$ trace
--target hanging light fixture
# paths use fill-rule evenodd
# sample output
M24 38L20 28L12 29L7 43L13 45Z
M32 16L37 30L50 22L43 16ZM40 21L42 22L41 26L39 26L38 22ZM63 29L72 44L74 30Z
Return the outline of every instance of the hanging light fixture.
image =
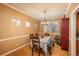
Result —
M46 10L42 11L44 12L44 21L41 22L41 24L46 24Z
M44 21L46 25L46 10L44 10Z
M48 11L44 10L44 24L47 25L48 23L46 17L46 12Z
M48 11L44 10L44 21L40 23L46 25L48 24L46 17L46 12Z

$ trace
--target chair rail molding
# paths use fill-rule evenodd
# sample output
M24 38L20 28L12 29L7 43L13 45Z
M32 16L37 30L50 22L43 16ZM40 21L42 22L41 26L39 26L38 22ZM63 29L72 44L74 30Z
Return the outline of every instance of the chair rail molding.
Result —
M25 35L23 35L12 37L8 38L0 39L0 43L2 41L5 41L15 39L25 37L29 36L29 34Z

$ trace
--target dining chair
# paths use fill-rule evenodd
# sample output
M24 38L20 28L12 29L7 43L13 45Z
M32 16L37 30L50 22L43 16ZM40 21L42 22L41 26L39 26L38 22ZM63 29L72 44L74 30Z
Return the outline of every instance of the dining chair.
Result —
M37 33L33 34L36 36L34 37L39 37L39 34Z
M30 34L29 37L30 48L32 48L32 39L30 38L34 37L34 34Z
M33 45L32 50L32 57L33 55L33 54L35 51L39 53L39 57L40 55L40 50L41 50L39 38L37 37L31 37L32 41L32 47Z
M34 34L30 34L30 41L33 41L31 42L32 44L32 48L31 46L32 50L32 57L35 50L38 51L40 57L40 52L41 48L40 47L40 41L37 33Z
M38 52L38 53L40 57L40 53L43 53L44 57L45 55L45 54L40 45L40 41L39 37L37 33L33 34L30 34L30 38L32 47L31 46L32 50L32 57L34 54L34 52Z
M50 33L45 33L45 36L50 36Z
M31 42L31 38L34 37L34 34L30 34L29 37Z

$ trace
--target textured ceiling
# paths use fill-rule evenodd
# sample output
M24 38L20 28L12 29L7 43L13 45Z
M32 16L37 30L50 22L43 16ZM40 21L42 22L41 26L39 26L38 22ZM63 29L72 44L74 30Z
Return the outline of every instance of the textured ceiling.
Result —
M26 14L28 14L33 17L37 19L38 20L43 20L44 18L44 10L48 11L46 13L46 19L48 20L52 19L53 21L53 19L62 17L64 15L67 8L69 4L67 3L10 3L9 5L18 9L22 11Z

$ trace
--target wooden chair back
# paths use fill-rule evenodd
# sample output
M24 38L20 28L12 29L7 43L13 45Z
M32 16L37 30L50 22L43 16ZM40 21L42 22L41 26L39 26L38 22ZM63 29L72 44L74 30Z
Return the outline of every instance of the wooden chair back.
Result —
M35 34L30 34L30 39L32 42L32 56L34 51L38 51L40 56L40 42L39 38L37 34L33 35Z

